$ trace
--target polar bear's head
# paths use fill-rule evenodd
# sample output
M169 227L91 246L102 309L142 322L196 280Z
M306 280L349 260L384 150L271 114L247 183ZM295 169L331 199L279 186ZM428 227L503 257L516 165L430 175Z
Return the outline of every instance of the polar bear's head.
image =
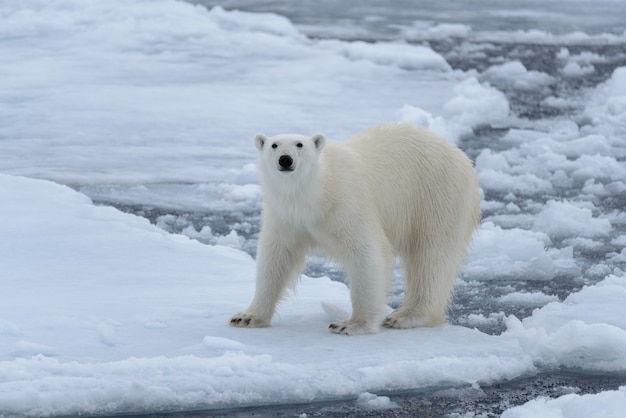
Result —
M295 173L306 174L316 162L319 155L325 144L325 137L321 134L317 134L310 137L302 135L290 134L286 134L269 137L258 133L255 137L255 144L259 152L259 167L262 171L277 173L281 175L287 175Z

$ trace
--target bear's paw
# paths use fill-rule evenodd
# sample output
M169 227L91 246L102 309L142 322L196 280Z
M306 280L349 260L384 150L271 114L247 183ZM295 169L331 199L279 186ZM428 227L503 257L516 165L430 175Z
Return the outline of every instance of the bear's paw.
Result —
M248 312L240 312L232 316L229 321L229 325L237 327L257 328L266 327L270 327L270 321Z
M395 310L384 319L383 327L387 328L402 329L406 329L418 327L430 327L440 325L445 322L443 317L435 315L422 315L400 310Z
M346 321L342 321L330 324L328 328L330 332L338 334L347 335L359 335L376 333L379 327L366 323L348 320Z

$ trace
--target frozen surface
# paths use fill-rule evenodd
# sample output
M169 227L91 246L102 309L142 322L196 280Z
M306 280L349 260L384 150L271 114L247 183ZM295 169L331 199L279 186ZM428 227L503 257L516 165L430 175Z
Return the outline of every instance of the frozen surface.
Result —
M497 7L485 0L478 7L491 8L489 23L455 9L448 19L434 10L395 16L396 10L358 8L352 13L370 16L359 22L305 21L297 6L284 16L201 7L171 0L49 1L0 2L0 236L0 415L51 415L181 411L335 399L357 399L362 409L394 408L394 402L380 392L440 388L473 388L555 370L626 376L626 249L626 58L624 29L615 22L624 2L601 1L581 19L571 18L588 6L578 1L558 1L547 9L514 2ZM231 314L248 306L254 289L254 255L262 204L251 137L257 132L321 132L338 141L372 125L392 119L421 123L459 145L475 160L483 194L483 221L460 277L448 325L434 329L384 330L378 335L344 339L325 331L328 323L350 312L349 296L337 266L316 255L311 257L297 290L280 307L271 329L234 329L225 325ZM609 413L622 410L623 389L598 395L569 395L554 401L539 399L509 413L536 408L585 410L603 399ZM389 305L397 306L404 290L398 279ZM537 22L540 28L526 29L522 22Z
M13 239L2 241L2 270L9 273L2 282L2 294L11 295L0 307L0 334L4 340L0 354L0 407L7 414L52 415L83 413L99 414L212 408L347 397L370 391L388 391L473 383L486 384L532 374L545 368L565 367L589 371L626 372L626 322L620 312L626 302L626 278L613 276L569 296L564 302L552 302L523 320L507 317L508 332L498 336L455 325L405 331L385 330L379 334L354 338L339 338L325 330L334 315L351 309L346 285L323 278L302 278L298 292L283 303L272 328L254 330L231 328L225 324L231 313L245 307L253 290L254 261L245 253L222 246L206 246L182 236L169 234L142 218L105 207L94 206L87 197L62 185L0 174L1 200L12 203L2 207L0 231ZM391 407L389 400L363 395L359 399L369 408Z
M611 391L607 391L597 394L582 395L572 394L564 395L556 399L541 398L530 401L524 405L509 409L502 414L502 418L549 417L588 418L586 417L620 418L626 410L626 387L620 387L619 390Z

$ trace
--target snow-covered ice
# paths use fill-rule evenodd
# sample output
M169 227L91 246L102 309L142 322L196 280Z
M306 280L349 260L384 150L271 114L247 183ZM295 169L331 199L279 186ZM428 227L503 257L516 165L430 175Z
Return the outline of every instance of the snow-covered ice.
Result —
M626 278L613 276L569 296L564 302L553 301L522 321L512 316L506 319L509 330L501 335L488 335L474 329L450 325L432 329L384 330L381 334L341 339L325 330L335 313L351 309L346 285L323 278L303 277L297 292L282 304L273 328L251 330L227 327L229 314L246 306L253 290L254 262L247 254L222 246L207 246L183 236L169 234L139 217L93 204L88 198L72 189L46 181L0 174L2 202L0 229L12 239L2 241L3 294L8 296L0 308L2 347L0 354L0 405L5 414L52 415L187 410L349 397L368 392L392 391L445 385L486 384L536 373L543 368L567 367L585 371L626 372L626 322L620 312L626 304ZM389 403L361 396L368 407L391 407ZM321 302L336 309L322 308Z
M621 418L626 410L626 386L622 386L617 390L585 395L571 394L564 395L556 399L540 398L530 401L523 405L509 409L502 414L503 418L563 417L574 418L589 418L593 417L614 418Z
M600 74L604 66L625 58L586 50L585 45L624 45L625 33L553 33L543 30L478 29L468 24L415 20L395 29L405 38L372 42L306 37L324 32L322 26L296 25L283 16L206 8L172 0L75 0L0 2L0 347L0 416L141 413L196 410L349 398L366 410L396 407L385 394L406 390L487 385L553 370L622 375L626 374L626 216L624 212L626 185L626 67L615 68L606 79L572 96L559 95L557 77L570 83ZM254 290L254 242L261 202L251 139L256 132L322 132L337 141L369 126L391 120L412 121L429 127L467 150L474 157L483 193L484 219L458 283L464 289L498 288L493 306L461 316L456 324L431 329L385 330L376 335L344 338L326 332L326 326L350 312L349 291L343 283L326 277L302 277L297 290L282 303L270 329L239 329L226 326L229 315L246 307ZM530 67L521 53L508 60L492 61L483 71L458 69L449 62L458 54L485 58L498 42L528 42L550 46L557 66L551 74ZM575 410L581 413L602 404L609 414L623 409L624 389L592 395L569 394L554 400L538 399L507 412L510 416ZM549 104L575 112L538 121L516 116L510 94L539 94ZM236 219L227 225L199 224L181 213L227 213ZM444 56L422 40L460 39L459 48ZM474 145L471 135L486 127L501 133ZM575 283L565 295L547 286L556 281ZM151 220L115 209L111 205L149 214ZM505 332L485 333L493 324L504 324Z

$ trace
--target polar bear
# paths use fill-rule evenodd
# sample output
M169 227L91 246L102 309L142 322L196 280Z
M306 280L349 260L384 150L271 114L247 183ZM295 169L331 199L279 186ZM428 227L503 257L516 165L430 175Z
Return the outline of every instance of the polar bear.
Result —
M424 128L405 123L390 123L371 128L341 143L328 143L322 134L307 136L291 134L269 137L257 134L254 141L259 152L258 169L263 198L261 229L258 245L255 295L248 309L231 317L230 325L242 327L267 327L285 290L302 272L307 251L321 249L343 265L350 291L352 314L348 320L330 324L328 329L334 333L354 335L378 332L381 325L390 328L407 328L443 324L456 277L480 217L479 185L472 163L459 148ZM401 306L387 316L386 299L392 282L396 256L401 259L405 280L405 295Z

